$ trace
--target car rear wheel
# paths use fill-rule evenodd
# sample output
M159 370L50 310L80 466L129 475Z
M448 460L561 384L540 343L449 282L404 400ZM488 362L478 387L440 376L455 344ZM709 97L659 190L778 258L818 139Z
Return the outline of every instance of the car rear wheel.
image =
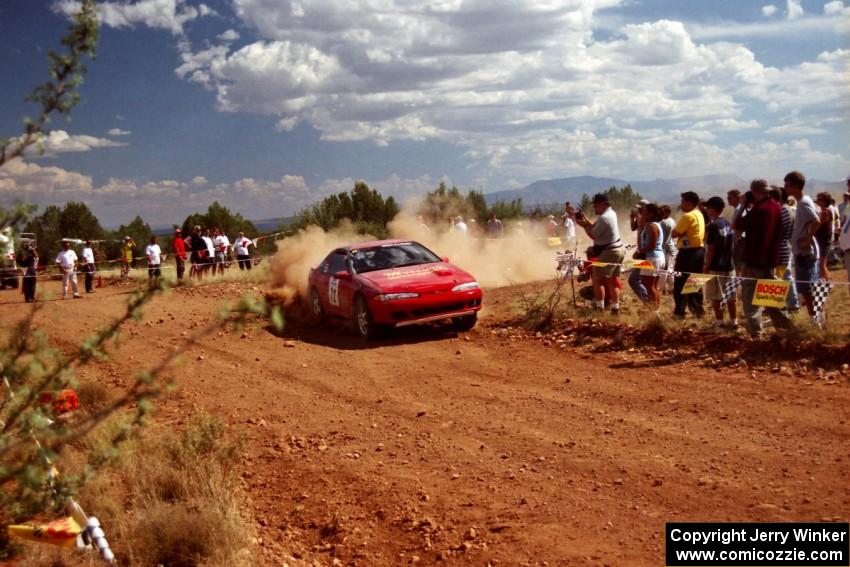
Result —
M477 321L477 312L472 314L459 317L452 318L452 324L455 331L461 332L465 332L471 330L475 325Z
M356 298L352 316L354 329L361 338L368 340L376 338L378 334L378 327L374 322L365 299L362 295Z
M319 294L314 286L310 291L310 298L311 312L314 318L321 322L323 320L325 315L324 311Z

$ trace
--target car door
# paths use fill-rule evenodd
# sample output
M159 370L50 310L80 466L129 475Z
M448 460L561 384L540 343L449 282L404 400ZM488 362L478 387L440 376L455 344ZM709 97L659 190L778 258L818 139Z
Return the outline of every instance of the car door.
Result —
M330 262L328 282L326 290L330 312L340 315L347 316L350 314L352 290L352 281L350 276L348 279L336 277L339 272L347 272L351 274L348 262L348 253L344 250L337 250L331 255Z
M316 268L313 273L312 284L316 289L322 304L323 309L326 313L330 312L329 308L328 285L331 272L330 271L331 257L332 259L333 254L329 254Z

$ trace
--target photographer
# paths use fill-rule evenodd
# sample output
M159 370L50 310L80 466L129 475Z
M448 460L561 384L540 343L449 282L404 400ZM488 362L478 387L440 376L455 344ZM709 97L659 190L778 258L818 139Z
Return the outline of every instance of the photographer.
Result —
M630 213L630 229L636 233L636 241L639 247L646 224L645 208L650 202L642 198L632 209ZM650 297L650 293L646 286L639 270L631 270L629 274L628 281L630 287L641 301L649 301Z
M617 215L611 207L607 196L601 193L595 195L592 200L594 212L599 216L595 222L591 222L580 210L572 213L577 224L583 228L588 236L593 240L593 245L588 251L588 256L599 262L608 264L604 266L592 266L591 278L596 309L604 310L606 298L610 303L611 313L619 314L619 289L615 284L615 278L619 273L625 251L620 239Z

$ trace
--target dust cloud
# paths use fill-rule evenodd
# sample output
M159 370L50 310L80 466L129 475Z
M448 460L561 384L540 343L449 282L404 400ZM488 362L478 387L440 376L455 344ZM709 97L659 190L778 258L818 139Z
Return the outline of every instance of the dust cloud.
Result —
M360 242L375 239L368 235L358 234L350 222L344 221L338 228L328 232L317 226L312 225L294 235L277 241L277 251L272 259L270 268L271 282L276 297L287 306L300 297L306 297L307 283L310 269L320 263L330 251L337 247L356 242Z
M389 225L391 237L418 241L442 257L448 257L451 263L471 273L483 287L490 288L548 279L555 275L555 249L548 246L545 238L534 238L528 232L527 224L522 225L506 223L504 227L504 237L496 239L484 238L451 230L442 231L437 227L426 228L412 213L402 211Z
M451 263L469 272L486 288L491 288L548 279L555 275L555 248L548 246L546 239L530 235L527 222L519 224L506 223L503 238L488 239L438 227L425 227L412 212L405 210L389 223L390 238L407 239L418 241L442 257L447 257ZM272 259L270 269L271 283L275 296L288 305L300 297L306 297L309 270L318 264L335 247L375 239L370 236L356 233L351 223L346 222L333 231L325 231L316 226L311 226L294 235L277 242L278 251Z

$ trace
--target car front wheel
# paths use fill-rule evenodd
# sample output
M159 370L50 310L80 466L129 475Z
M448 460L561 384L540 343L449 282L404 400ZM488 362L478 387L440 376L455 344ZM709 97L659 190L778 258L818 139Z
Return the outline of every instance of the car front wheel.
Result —
M378 327L374 322L365 299L363 296L358 296L355 302L354 308L352 313L353 323L355 330L360 337L364 339L369 340L376 338L378 334Z
M477 321L477 313L473 313L473 314L452 318L452 324L455 331L461 332L465 332L471 330L475 325Z

